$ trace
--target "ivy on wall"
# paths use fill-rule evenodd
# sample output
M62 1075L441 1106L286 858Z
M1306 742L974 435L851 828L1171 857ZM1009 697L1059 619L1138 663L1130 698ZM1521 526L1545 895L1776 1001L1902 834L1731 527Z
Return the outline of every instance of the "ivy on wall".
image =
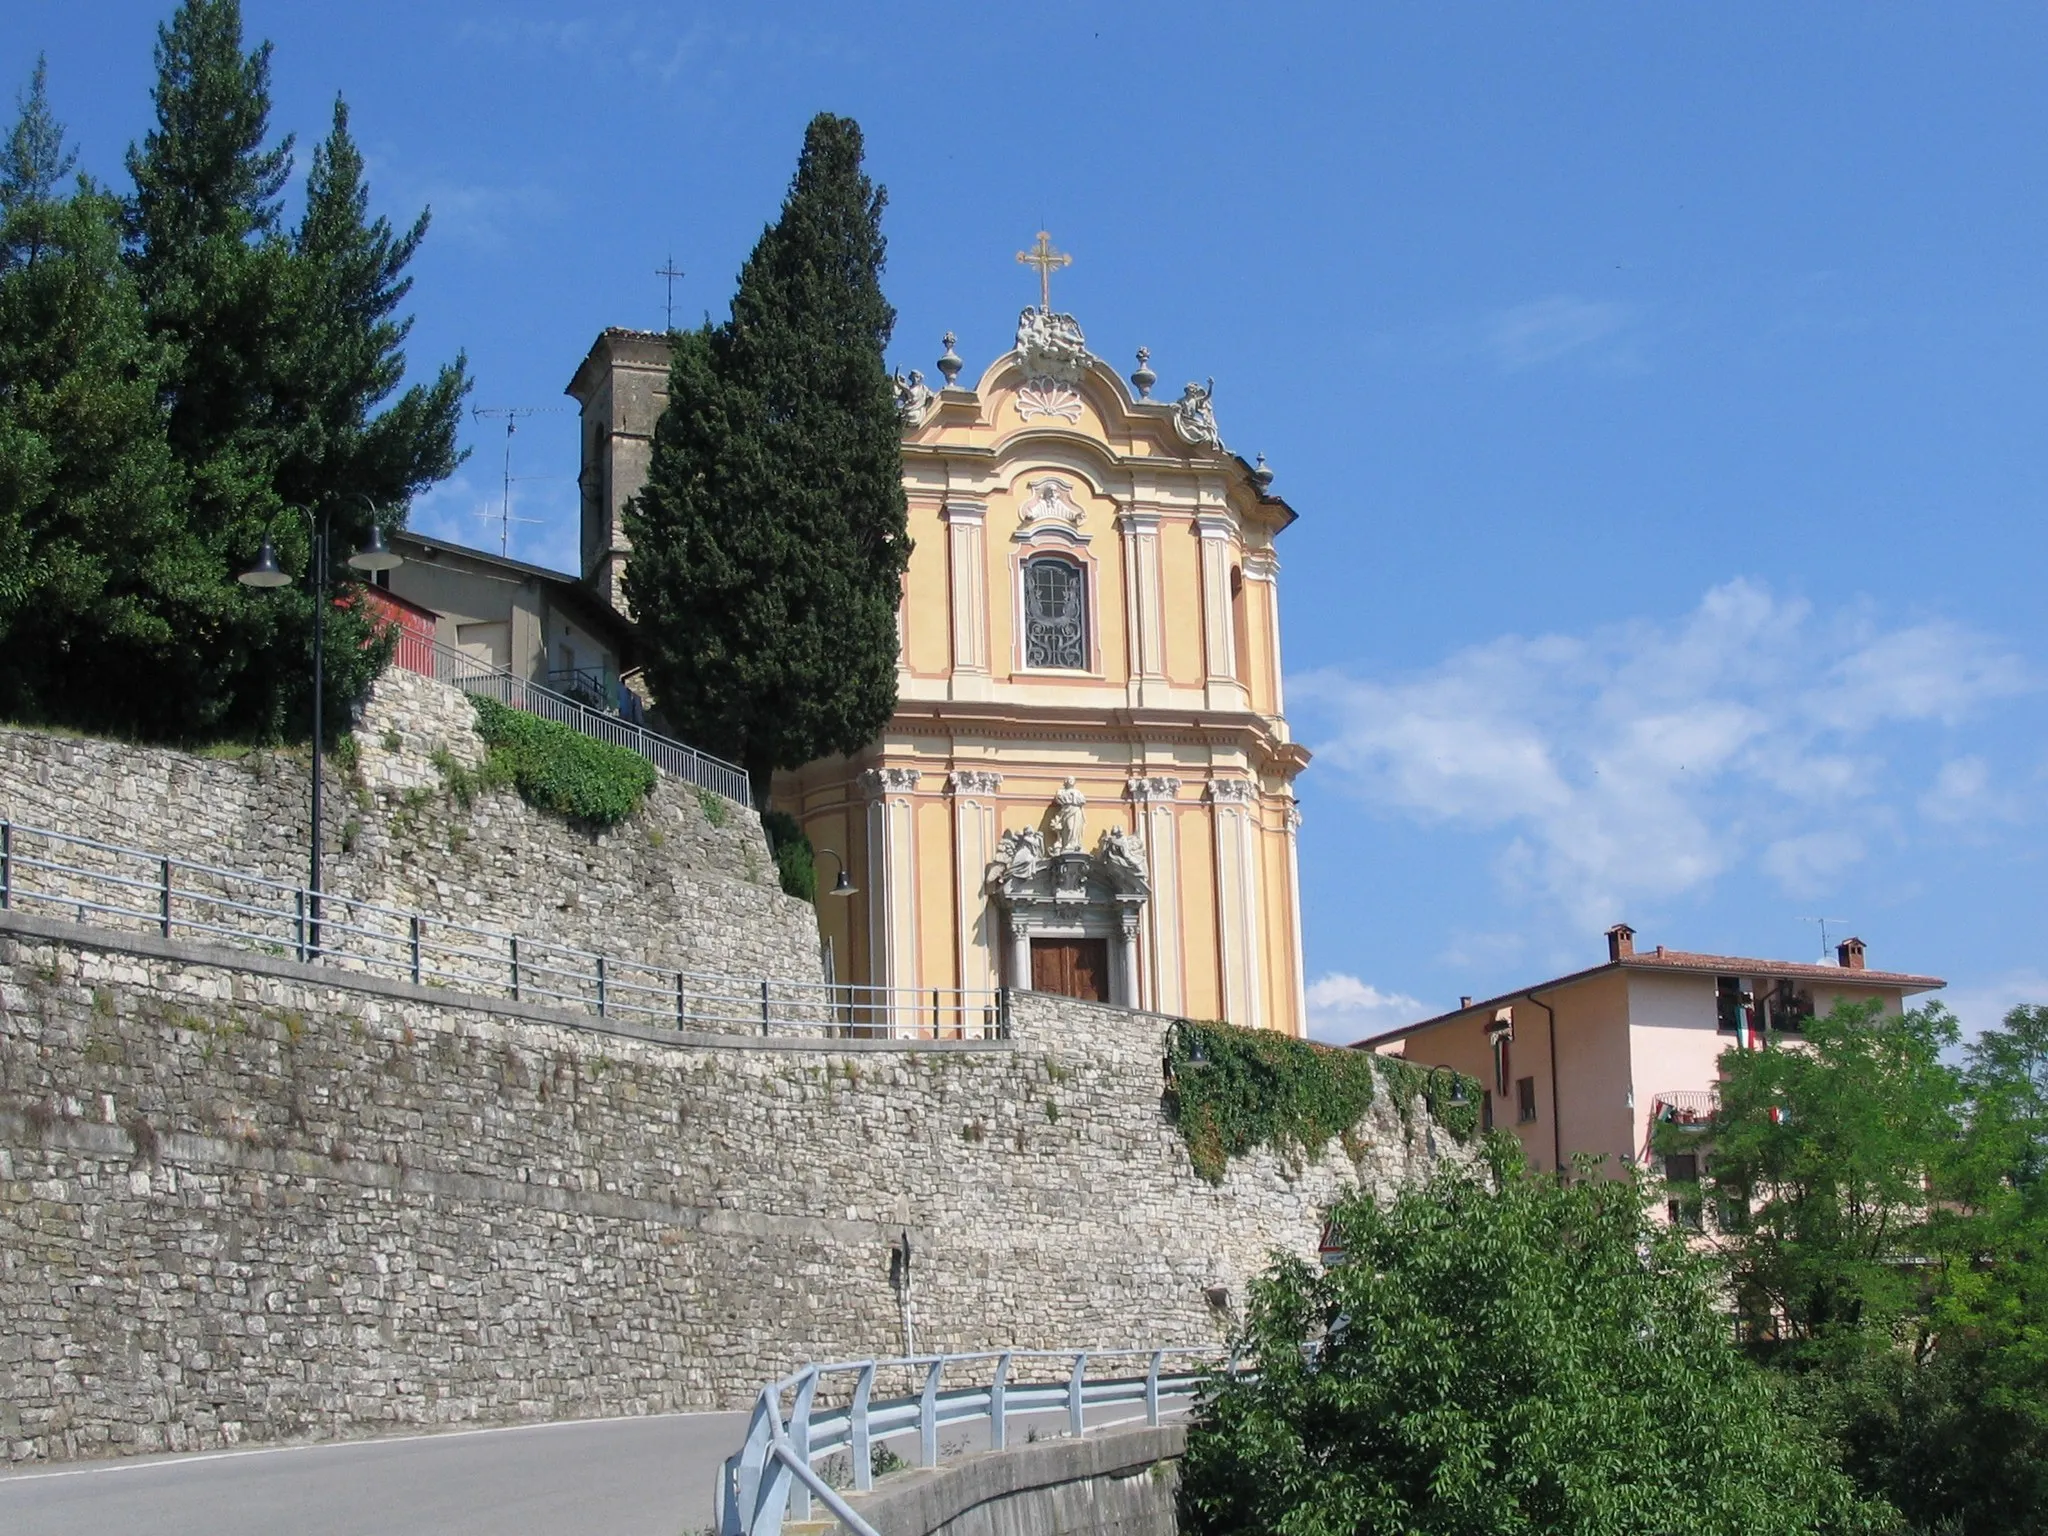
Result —
M656 770L647 759L624 747L587 737L560 724L507 707L491 699L471 696L480 732L490 752L486 773L490 779L509 780L529 804L595 826L613 826L631 816L656 781Z
M816 900L816 875L813 846L794 816L778 809L761 812L761 821L776 863L781 887L786 894L807 901Z
M1419 1095L1440 1125L1463 1142L1478 1130L1478 1084L1446 1071L1429 1072L1405 1062L1373 1053L1319 1045L1268 1030L1245 1029L1218 1022L1179 1021L1168 1038L1169 1110L1188 1147L1195 1172L1213 1185L1221 1182L1229 1161L1262 1146L1298 1163L1336 1136L1348 1143L1382 1080L1404 1110Z

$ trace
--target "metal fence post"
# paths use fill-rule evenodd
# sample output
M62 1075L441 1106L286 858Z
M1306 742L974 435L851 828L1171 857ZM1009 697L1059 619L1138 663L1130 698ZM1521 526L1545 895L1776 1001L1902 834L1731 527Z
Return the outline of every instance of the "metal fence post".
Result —
M1007 1379L1012 1359L1011 1353L1005 1352L999 1357L990 1390L990 1445L993 1450L1004 1450L1006 1442L1006 1409Z
M1084 1433L1084 1381L1087 1352L1077 1352L1069 1383L1068 1402L1069 1429L1074 1436L1079 1437Z
M686 995L684 973L679 970L676 974L675 991L676 1023L679 1030L687 1027Z
M1146 1423L1150 1426L1157 1426L1160 1422L1159 1395L1159 1381L1164 1351L1154 1351L1151 1357L1146 1384Z
M936 1467L938 1463L938 1425L937 1402L943 1357L936 1357L931 1362L920 1398L918 1421L920 1466Z
M762 1034L766 1037L771 1031L770 982L765 977L760 984Z
M295 889L295 912L294 927L296 958L302 962L307 961L306 892L303 886Z
M416 986L420 985L422 978L421 955L421 918L413 914L409 919L410 972L411 983Z
M606 1016L607 999L606 982L606 961L604 955L600 954L595 957L596 1002L598 1015L601 1019ZM802 1496L807 1506L809 1493L805 1492Z
M170 938L172 930L171 904L172 900L172 860L165 856L160 862L161 878L161 895L160 920L162 937Z
M872 1488L872 1454L869 1429L869 1406L876 1366L871 1360L860 1368L850 1408L849 1426L850 1436L849 1446L855 1491L866 1492Z
M8 909L11 901L12 881L12 823L0 818L0 910Z
M518 944L518 937L512 934L509 938L510 960L510 994L513 1001L520 1001L520 974Z
M818 1383L818 1373L813 1367L798 1386L788 1429L794 1453L805 1466L809 1466L811 1431L811 1410ZM809 1520L811 1513L811 1491L802 1481L792 1479L791 1493L795 1518L800 1521Z

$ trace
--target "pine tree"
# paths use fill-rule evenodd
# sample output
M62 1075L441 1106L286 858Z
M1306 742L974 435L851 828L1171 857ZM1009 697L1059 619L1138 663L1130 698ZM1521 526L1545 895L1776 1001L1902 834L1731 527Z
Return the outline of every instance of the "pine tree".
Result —
M456 443L462 401L469 387L463 358L442 367L432 385L414 385L380 414L371 414L397 390L405 374L403 343L412 326L410 318L393 318L412 285L405 271L427 232L430 217L424 211L401 236L383 216L370 220L361 154L349 133L347 106L337 97L329 136L314 152L307 182L307 209L292 241L300 281L294 305L299 317L291 409L303 425L276 472L278 495L306 506L325 495L347 504L346 527L351 534L367 533L366 501L393 508L452 472L459 460ZM344 508L336 505L336 527L344 526Z
M668 409L657 425L647 485L625 514L633 551L624 586L651 652L649 679L663 710L687 739L742 763L763 806L772 772L867 745L889 719L896 702L897 612L909 548L901 476L900 423L883 354L895 317L880 290L884 193L863 173L861 130L850 120L822 113L809 124L795 177L776 224L766 230L744 267L727 324L676 336Z
M367 529L372 501L395 523L410 495L450 472L465 380L460 360L379 412L403 379L406 322L392 318L409 285L402 274L426 229L424 217L400 238L384 220L368 221L362 165L338 103L332 134L314 153L305 220L288 234L280 196L291 169L291 137L269 146L269 45L244 53L238 0L185 0L158 33L154 129L127 156L135 191L127 210L129 260L151 335L165 351L160 393L171 446L187 476L189 524L210 551L210 569L180 592L166 620L179 642L173 675L133 699L135 730L161 737L232 734L272 739L305 719L313 597L301 587L252 594L234 582L270 528L285 568L304 572L311 556L306 527L285 509L330 507L336 562ZM337 613L328 657L330 719L368 683L380 662L357 618Z
M184 520L182 474L168 447L156 396L164 355L145 330L138 294L121 260L121 208L114 198L84 181L67 197L55 189L74 161L47 103L45 69L39 60L16 125L0 152L0 642L8 662L0 671L0 711L12 719L60 717L84 724L126 724L122 700L160 675L160 659L180 644L162 614L205 565Z

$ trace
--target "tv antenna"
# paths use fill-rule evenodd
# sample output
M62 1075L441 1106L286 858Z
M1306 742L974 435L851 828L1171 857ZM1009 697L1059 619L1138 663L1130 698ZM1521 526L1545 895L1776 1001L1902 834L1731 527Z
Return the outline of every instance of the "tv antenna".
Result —
M494 408L472 407L472 419L504 418L506 434L503 471L503 497L500 511L495 516L500 525L501 543L501 556L509 555L509 529L515 523L539 525L542 520L514 516L510 510L510 488L514 480L512 473L512 447L519 419L536 415L561 413L565 407L522 407ZM490 518L494 515L486 511L475 514L482 518Z
M666 328L673 331L673 285L675 280L686 275L683 270L675 267L672 252L668 257L664 267L656 270L654 275L663 277L666 281Z
M1829 924L1845 925L1848 920L1837 917L1814 916L1800 919L1804 921L1813 921L1819 925L1820 941L1820 958L1818 963L1825 964L1829 962L1829 953L1827 929Z

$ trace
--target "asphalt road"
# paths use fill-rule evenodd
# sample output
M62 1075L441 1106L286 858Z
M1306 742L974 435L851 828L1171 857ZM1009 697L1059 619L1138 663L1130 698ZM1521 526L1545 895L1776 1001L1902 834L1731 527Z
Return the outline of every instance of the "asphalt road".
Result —
M9 1536L98 1536L113 1532L146 1532L150 1536L525 1536L680 1536L708 1527L717 1468L745 1434L746 1414L725 1412L586 1421L284 1448L134 1459L0 1474L0 1531Z

